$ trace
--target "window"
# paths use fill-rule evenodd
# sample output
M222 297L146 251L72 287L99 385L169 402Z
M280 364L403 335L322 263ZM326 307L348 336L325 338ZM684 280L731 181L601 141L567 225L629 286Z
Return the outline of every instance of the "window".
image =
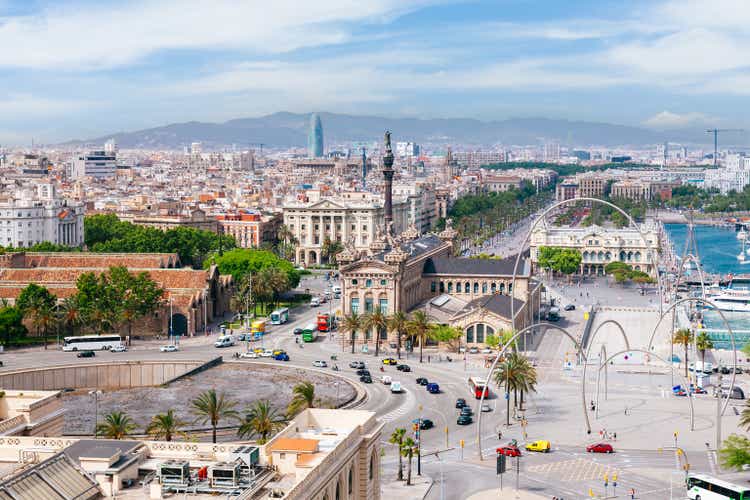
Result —
M478 294L479 292L479 283L477 282L475 282L473 287L474 293L474 294Z
M340 481L337 481L336 485L335 494L335 500L340 500L341 496L340 489Z
M380 281L380 285L382 286L386 286L387 284L387 280L385 279L381 279Z
M348 493L350 496L353 492L353 467L350 467L348 475Z
M461 284L460 282L456 282L455 288L456 292L457 293L461 293Z
M484 329L485 325L483 324L478 324L475 329L476 335L476 342L479 343L483 343L484 341Z
M494 283L491 283L491 293L494 294L496 293L496 283L492 282Z
M372 287L372 280L370 279L366 279L365 286L366 287L368 288Z
M442 281L440 281L439 285L439 289L440 293L444 293L445 291L445 283Z
M431 281L430 286L430 291L434 293L437 289L437 284L435 281Z
M468 282L466 282L464 286L464 293L469 294L470 292L470 283Z
M373 298L369 297L365 298L365 312L367 312L368 313L373 311Z
M453 291L453 283L451 282L448 283L447 291L448 293L452 293Z
M512 293L512 285L513 287L512 283L509 283L508 286L508 295L511 295Z
M353 297L355 298L351 298L350 307L352 313L357 314L358 314L359 310L359 298Z
M279 454L279 458L281 459L285 459L286 457L286 453L283 453L283 452Z
M485 282L483 283L482 284L482 293L485 294L487 293L487 283Z
M471 326L466 329L466 343L474 343L474 326Z
M350 284L354 286L358 284L358 280L356 279L352 279Z
M388 310L388 299L386 298L382 298L380 299L379 300L379 307L380 311L384 314L387 314Z
M369 473L369 479L372 480L374 475L375 460L375 456L374 451L371 456L370 462Z

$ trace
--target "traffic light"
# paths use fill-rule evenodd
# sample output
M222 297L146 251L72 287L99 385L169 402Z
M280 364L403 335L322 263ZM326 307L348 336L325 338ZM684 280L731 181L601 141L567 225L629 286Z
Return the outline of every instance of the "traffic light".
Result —
M506 469L506 456L498 453L497 457L496 466L496 474L501 474L505 473Z

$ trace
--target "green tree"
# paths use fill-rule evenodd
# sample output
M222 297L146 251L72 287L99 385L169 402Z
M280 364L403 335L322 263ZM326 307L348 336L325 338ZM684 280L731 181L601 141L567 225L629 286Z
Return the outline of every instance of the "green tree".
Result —
M485 338L485 344L489 347L493 349L497 349L501 342L501 338L493 334L487 334Z
M135 430L136 426L132 419L126 414L120 411L115 411L106 415L103 422L96 425L96 435L111 439L119 440L125 438Z
M351 314L344 316L343 321L341 327L343 332L350 334L351 350L352 355L355 351L355 343L356 335L357 331L361 329L362 325L362 319L356 312L352 312Z
M203 424L209 423L212 429L212 442L216 444L216 434L218 425L221 420L238 418L238 412L235 410L236 402L226 398L224 393L217 394L215 389L209 389L200 394L198 397L191 402L192 411L197 416L196 420Z
M705 355L706 351L713 348L713 343L708 335L705 331L701 331L698 335L695 340L697 349L701 356L701 362L705 364Z
M336 258L337 254L341 252L344 248L341 242L331 240L327 235L324 239L323 244L321 250L321 255L326 258L329 264L336 264Z
M738 426L745 429L746 431L750 431L750 400L746 400L745 407L742 412Z
M172 441L173 437L179 435L184 435L181 429L187 425L187 423L183 421L175 414L173 409L170 409L165 413L154 415L146 429L146 433L152 436L154 439L168 441Z
M388 319L388 329L392 332L396 332L397 336L397 355L398 359L401 359L402 336L407 332L409 319L403 311L395 311Z
M399 464L398 469L397 480L399 481L403 480L403 464L402 459L403 457L401 452L406 432L405 428L396 428L394 430L389 438L389 443L396 445L399 452Z
M281 225L277 233L279 254L283 259L290 260L294 257L294 253L295 247L298 242L293 232L285 225Z
M740 436L736 434L732 434L728 438L724 440L722 448L719 451L720 460L723 467L734 469L739 469L744 465L750 463L750 440L744 436Z
M287 408L287 416L292 417L303 410L314 407L316 401L315 392L315 385L310 382L305 381L294 386L292 391L293 397Z
M463 337L463 331L459 328L446 325L434 325L430 336L434 340L447 344L451 350L458 352L460 345L460 341Z
M119 321L126 325L128 338L132 335L132 325L134 321L153 313L159 308L162 303L165 292L157 283L152 280L147 272L142 272L136 275L131 274L124 266L109 268L110 286L114 288L116 299L119 304Z
M407 480L406 484L411 486L412 465L413 457L418 451L418 446L411 437L406 437L403 441L400 447L400 456L407 458Z
M291 262L280 258L271 252L262 250L246 249L240 248L225 252L221 255L214 256L214 261L218 268L221 274L231 274L238 283L243 276L250 274L255 275L262 270L268 268L273 268L282 271L287 277L287 286L291 289L295 288L299 285L300 275ZM206 269L211 264L207 262L203 264Z
M35 330L36 337L43 332L46 339L50 328L56 324L56 317L54 311L57 300L56 296L47 289L34 283L30 283L21 292L16 302L16 307L21 311L25 318L31 322ZM46 349L46 340L44 344Z
M383 332L387 332L388 324L387 318L379 307L375 307L373 311L364 315L362 323L362 329L365 331L375 331L375 345L376 347L375 356L379 356L379 348Z
M684 361L685 365L685 377L688 378L688 348L690 344L693 340L693 333L689 329L683 328L684 329L679 329L673 334L672 343L676 345L682 345L684 348L684 353L685 357Z
M749 342L742 346L741 351L742 352L746 355L750 357L750 342Z
M270 401L256 401L247 414L241 424L238 430L238 435L243 438L248 438L259 435L258 444L265 444L270 436L282 428L287 420L275 409L271 406Z
M498 364L498 369L494 375L496 384L505 387L505 391L509 396L512 391L514 395L514 407L517 400L516 395L519 391L522 393L535 391L537 379L536 371L527 358L516 352L511 352L506 354L502 362ZM510 426L510 397L506 397L506 424Z
M77 295L73 295L63 300L60 310L60 319L62 326L64 326L69 334L74 334L75 328L83 323L84 319L84 312L81 307Z
M23 315L20 309L14 306L5 306L0 308L0 335L2 335L2 340L4 344L7 344L14 340L24 337L27 333L27 329L23 324Z
M420 350L420 363L423 363L423 348L424 344L429 337L432 331L432 326L426 313L422 310L418 310L413 313L409 322L408 323L408 331L411 336L419 340Z

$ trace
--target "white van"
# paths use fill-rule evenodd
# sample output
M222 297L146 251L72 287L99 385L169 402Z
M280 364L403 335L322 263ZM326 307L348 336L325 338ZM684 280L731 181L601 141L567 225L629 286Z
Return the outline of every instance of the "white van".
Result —
M402 388L400 382L396 381L392 381L390 385L391 392L394 393L400 393L402 392Z
M216 348L228 347L236 345L235 344L235 342L232 336L227 335L225 336L221 336L216 340L214 344Z
M315 307L320 306L321 302L319 297L312 297L310 304L311 307Z

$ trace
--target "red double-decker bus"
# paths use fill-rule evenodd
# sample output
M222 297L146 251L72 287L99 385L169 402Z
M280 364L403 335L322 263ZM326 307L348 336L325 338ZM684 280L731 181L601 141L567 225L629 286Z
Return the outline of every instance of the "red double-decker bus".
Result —
M317 323L318 331L322 332L326 332L330 331L331 323L331 318L330 314L326 313L322 313L317 315Z
M486 383L485 379L478 377L472 376L468 378L468 383L471 391L476 399L481 399L483 392L486 399L489 395L489 390Z

